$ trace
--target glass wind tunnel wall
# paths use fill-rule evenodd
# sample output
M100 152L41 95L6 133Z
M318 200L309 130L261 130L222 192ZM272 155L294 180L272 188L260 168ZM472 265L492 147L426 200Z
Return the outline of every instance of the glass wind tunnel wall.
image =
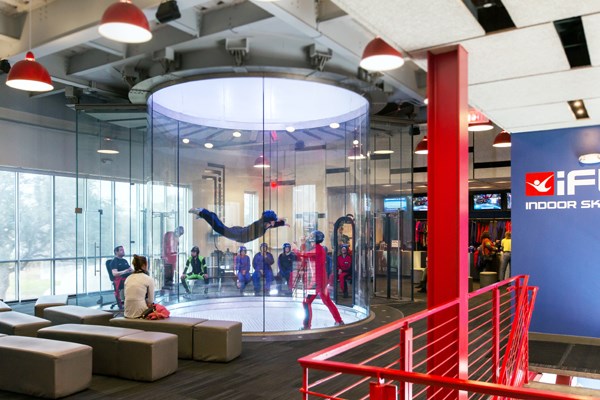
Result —
M159 195L152 189L153 247L162 242L164 250L165 234L181 224L186 230L180 238L171 296L177 296L178 303L171 306L172 314L218 319L241 320L245 332L283 331L300 329L304 315L302 301L313 290L314 264L299 256L314 247L310 233L317 229L325 234L324 244L332 254L329 272L330 292L347 324L365 318L369 315L368 206L368 104L362 97L351 91L327 84L274 77L238 77L211 79L180 83L154 91L148 102L151 119L146 142L151 143L152 163L150 182L163 188L180 188L171 195ZM202 219L195 219L186 209L193 206L204 208L215 213L226 226L247 226L259 219L265 210L273 210L289 225L267 230L264 235L245 243L219 235ZM251 263L260 252L260 243L266 243L274 263L261 274L250 267L250 278L238 277L235 264L240 246L245 246ZM179 282L186 268L192 246L198 246L207 263L208 280L185 280L190 293ZM353 262L351 278L342 280L349 290L345 297L335 264L343 242L349 244ZM313 303L312 328L334 326L334 321L326 307L318 300ZM289 276L279 262L284 243L289 243L297 256ZM169 284L168 261L164 256L152 266L163 273L153 272L159 288Z

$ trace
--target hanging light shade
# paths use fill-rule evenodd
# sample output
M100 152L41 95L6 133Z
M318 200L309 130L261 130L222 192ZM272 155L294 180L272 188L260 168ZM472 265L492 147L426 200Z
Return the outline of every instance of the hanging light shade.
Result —
M8 86L16 89L34 92L45 92L53 89L53 87L50 76L46 68L35 60L33 53L30 50L26 55L25 59L18 62L11 68L7 78L6 83Z
M422 140L419 142L415 148L415 154L428 154L428 141L427 136L424 136Z
M511 147L511 135L506 130L502 130L495 138L493 145L493 147Z
M470 109L468 116L468 131L474 132L477 131L485 131L493 129L493 125L487 117L483 114L475 109Z
M270 168L270 163L268 159L262 155L261 155L255 160L254 165L255 168L261 168L265 169L266 168Z
M100 146L97 151L97 153L104 154L119 154L119 150L116 147L114 142L111 138L107 137L101 139Z
M362 153L360 147L360 145L353 145L353 147L349 149L348 155L348 159L353 160L361 160L367 158Z
M386 71L398 68L404 64L404 60L401 53L395 49L379 37L377 37L368 43L363 52L362 58L360 62L360 67L369 71Z
M101 35L112 40L125 43L141 43L149 41L152 37L147 18L142 11L129 0L122 0L113 4L106 9L102 17L98 30Z

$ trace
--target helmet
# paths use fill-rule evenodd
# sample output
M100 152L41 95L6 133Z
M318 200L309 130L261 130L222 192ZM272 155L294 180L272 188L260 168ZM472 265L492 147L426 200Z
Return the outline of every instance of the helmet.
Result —
M195 253L199 254L199 247L197 246L193 246L191 250L191 252L197 252Z
M247 251L247 248L244 246L240 246L238 252L241 253L243 251Z
M341 244L340 248L346 248L347 250L349 249L349 245L344 243L345 244Z
M324 240L324 233L318 230L314 230L311 235L313 236L316 243L322 243Z
M262 242L264 243L261 243L260 248L264 247L268 248L269 247L267 243L266 242Z
M284 251L286 247L290 248L291 250L291 246L289 242L288 244L287 242L283 244L282 248Z
M265 210L262 215L263 215L263 220L266 222L277 221L277 216L275 212L271 210Z
M174 231L176 235L180 236L184 234L184 228L183 226L179 226L174 230L176 231Z

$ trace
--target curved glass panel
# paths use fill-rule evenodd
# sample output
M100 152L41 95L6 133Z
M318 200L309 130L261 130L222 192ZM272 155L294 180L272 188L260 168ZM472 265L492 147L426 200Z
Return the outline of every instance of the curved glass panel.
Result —
M146 142L151 144L151 187L153 275L157 281L159 301L178 299L179 303L170 305L171 314L217 319L241 320L245 332L295 331L306 324L304 303L313 302L311 328L333 327L336 319L319 297L314 301L316 281L334 301L345 323L353 323L369 315L370 263L368 227L373 217L369 214L368 187L368 102L350 90L317 82L268 77L238 77L186 82L158 90L148 100L151 121ZM239 237L226 230L219 233L204 218L196 219L186 210L193 206L213 212L227 227L246 227L260 219L265 210L272 210L287 224L264 231L264 226L253 235ZM314 253L315 243L311 234L315 229L324 233L323 244L330 252L323 277L316 279L317 268ZM342 236L337 240L336 222L344 217L342 229L353 261L346 277L340 280L338 256L341 252ZM207 265L207 278L190 279L191 266L186 269L193 245L197 246ZM244 246L250 262L249 273L238 276L235 263L242 259L239 247ZM296 257L286 263L283 247L288 242ZM177 226L183 226L185 232L174 241ZM349 293L345 297L341 281ZM263 269L261 259L269 260Z

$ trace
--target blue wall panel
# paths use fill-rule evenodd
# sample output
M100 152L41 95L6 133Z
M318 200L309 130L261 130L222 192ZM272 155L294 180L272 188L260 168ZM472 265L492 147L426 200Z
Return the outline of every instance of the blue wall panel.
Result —
M531 284L540 288L533 315L531 331L548 333L595 337L600 337L600 165L581 165L578 160L579 155L592 152L600 153L600 126L549 131L512 134L512 220L513 224L512 257L512 274L529 274Z

